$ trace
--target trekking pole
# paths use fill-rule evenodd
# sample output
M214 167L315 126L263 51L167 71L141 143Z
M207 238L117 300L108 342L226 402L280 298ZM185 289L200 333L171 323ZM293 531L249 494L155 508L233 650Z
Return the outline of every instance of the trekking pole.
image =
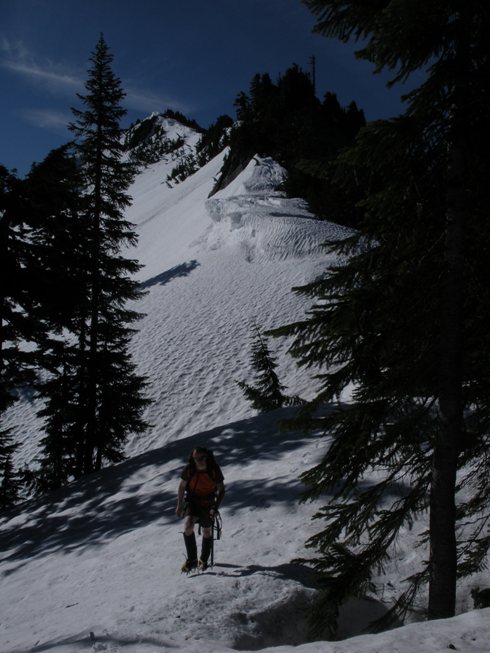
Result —
M214 543L215 539L219 540L221 536L222 522L221 517L219 511L216 511L212 524L212 532L211 555L211 566L214 566ZM215 536L215 530L216 532L216 539Z
M212 526L212 532L211 553L211 567L215 566L214 565L214 542L215 538L216 518L216 512L213 517Z

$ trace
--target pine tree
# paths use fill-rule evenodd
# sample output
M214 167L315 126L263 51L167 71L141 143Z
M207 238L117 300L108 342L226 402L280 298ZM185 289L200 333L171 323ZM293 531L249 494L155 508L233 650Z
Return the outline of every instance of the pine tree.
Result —
M5 456L5 448L0 458L0 468L2 471L2 478L0 486L0 513L16 504L20 497L20 493L22 485L19 473L14 467L12 459L12 454L14 449L13 447Z
M13 338L13 333L8 323L11 306L4 284L2 284L0 311L0 418L3 422L4 411L14 402L10 375L6 369L12 354L12 348L7 349L8 344ZM8 214L9 196L10 195L13 177L3 165L0 169L0 263L1 279L8 280L13 270L10 241L10 218ZM0 421L0 472L2 476L2 484L5 477L5 470L8 458L10 455L12 443L10 431ZM8 504L8 498L0 488L0 505Z
M30 254L28 264L30 283L37 301L34 313L37 320L43 324L42 332L59 332L64 329L73 329L73 321L77 319L85 290L81 269L84 256L82 214L82 177L72 144L67 144L50 152L42 163L33 165L22 185L23 211Z
M310 77L298 65L293 65L274 83L268 74L258 74L251 80L249 95L242 92L238 96L235 103L238 121L231 131L229 140L230 150L222 169L220 178L213 191L214 192L228 184L248 163L255 154L271 156L285 167L288 174L284 189L289 196L306 198L312 211L319 216L331 219L334 214L337 222L350 223L355 216L355 211L338 208L342 206L333 195L333 189L326 185L324 175L319 178L317 172L344 147L352 143L357 132L365 123L364 115L353 102L346 110L342 109L335 95L327 92L323 105L317 97Z
M128 307L128 303L136 300L142 295L138 285L131 277L140 267L137 261L124 258L120 253L122 247L136 243L136 236L131 224L124 218L123 211L131 202L126 192L133 177L133 168L122 160L123 140L119 123L125 112L120 103L125 95L120 82L111 69L112 56L102 34L91 58L92 65L86 84L86 94L78 96L85 109L72 109L76 120L70 126L77 139L76 143L85 184L84 213L88 262L87 271L87 310L78 333L79 365L79 448L76 458L76 475L86 474L101 467L104 461L115 462L122 459L125 439L130 432L140 432L146 427L141 413L147 402L143 395L145 383L143 378L137 375L128 353L129 343L134 330L131 326L141 316Z
M265 412L277 409L288 403L289 399L282 392L286 389L280 382L276 371L277 363L270 350L265 338L261 333L257 325L253 324L253 331L252 349L251 358L251 365L255 373L254 385L250 385L243 381L238 382L239 387L243 390L245 396L251 403L253 408L261 412Z
M40 467L37 473L37 490L44 491L60 487L74 476L74 459L80 432L79 417L83 416L83 407L79 407L81 376L79 368L80 358L78 339L79 330L83 330L87 312L87 289L88 264L85 247L86 227L82 213L83 199L82 175L71 143L50 152L42 163L34 165L23 183L24 213L28 226L27 233L31 254L28 266L33 288L38 300L32 312L42 329L42 337L38 338L37 363L43 370L42 381L37 382L37 393L45 402L38 414L44 419L44 437L41 441Z
M374 570L388 558L399 531L421 511L430 510L428 563L413 574L392 609L402 617L425 582L429 582L428 616L433 619L454 615L456 576L475 572L484 564L490 540L484 529L488 521L484 508L490 490L488 444L489 420L487 348L489 338L482 325L490 316L484 269L490 237L484 179L490 170L490 162L484 134L488 132L490 106L488 33L490 9L479 2L434 3L393 2L366 2L331 0L304 0L319 18L317 31L347 41L351 36L362 37L366 45L357 55L394 71L394 84L427 64L427 80L409 96L407 114L396 119L373 123L361 132L355 147L339 158L336 174L345 191L361 192L359 230L343 241L329 244L339 261L321 279L298 291L316 301L307 319L278 331L296 337L292 350L302 365L321 369L322 390L304 413L304 423L325 428L332 440L323 460L304 476L310 499L329 491L333 501L317 512L325 527L308 542L321 554L312 562L321 574L324 591L314 620L317 628L334 628L338 605L350 595L362 595L371 590ZM316 407L336 400L349 383L355 386L352 403L335 407L324 419L315 415ZM382 472L381 480L373 480L372 469ZM390 492L398 485L399 493L390 502Z
M222 151L229 144L230 138L230 133L233 126L233 121L231 117L225 114L218 117L214 123L209 126L198 142L196 148L196 152L199 165L203 166Z
M18 491L18 485L12 465L12 455L16 448L13 431L5 425L5 413L17 400L20 388L34 381L34 352L22 347L22 343L35 343L40 333L36 324L30 316L33 300L27 271L28 247L24 232L22 197L19 180L4 167L0 165L0 276L1 280L0 289L0 504L4 509L15 501Z

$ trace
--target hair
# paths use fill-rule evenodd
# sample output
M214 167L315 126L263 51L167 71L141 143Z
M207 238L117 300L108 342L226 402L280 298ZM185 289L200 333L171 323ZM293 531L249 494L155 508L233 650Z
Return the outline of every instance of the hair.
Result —
M195 453L208 455L208 451L209 450L204 447L195 447L192 451L191 455Z
M194 447L191 452L189 459L189 463L192 474L196 472L196 464L193 455L197 453L206 455L207 461L207 472L217 465L216 464L213 451L204 447Z

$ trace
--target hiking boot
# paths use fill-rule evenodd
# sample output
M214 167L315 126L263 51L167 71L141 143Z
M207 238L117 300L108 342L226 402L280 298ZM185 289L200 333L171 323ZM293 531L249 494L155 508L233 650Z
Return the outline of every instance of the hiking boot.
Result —
M208 561L202 560L204 559L199 559L198 566L198 567L200 571L205 571L209 566Z
M205 570L208 566L208 560L211 554L213 547L213 538L212 537L208 538L202 538L202 546L199 564L200 569Z
M196 560L191 560L187 559L183 564L181 569L182 573L190 573L190 572L198 567L198 561Z

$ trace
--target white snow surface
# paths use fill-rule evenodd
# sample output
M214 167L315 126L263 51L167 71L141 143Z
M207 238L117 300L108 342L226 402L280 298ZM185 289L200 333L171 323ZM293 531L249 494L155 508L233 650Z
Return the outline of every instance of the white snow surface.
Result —
M178 440L142 454L44 499L28 503L19 514L1 521L2 553L0 557L0 653L77 653L86 650L140 653L180 651L187 653L266 649L281 653L432 653L453 650L477 653L487 653L490 639L490 610L472 611L450 620L413 624L378 635L358 635L370 620L384 612L378 601L352 601L343 611L341 635L354 637L340 642L307 642L303 610L315 593L307 567L291 560L305 554L303 542L315 529L310 519L315 506L298 504L301 487L296 477L315 462L325 448L324 437L278 432L277 419L291 415L291 408L246 419ZM180 472L193 445L212 447L222 466L228 491L222 508L223 534L215 546L215 566L204 574L186 576L179 573L184 554L181 523L174 516L176 487Z
M257 158L224 190L208 199L225 153L173 189L163 183L173 164L167 160L150 166L139 175L130 191L135 200L127 215L138 227L139 245L127 253L145 264L138 277L148 292L137 308L144 313L132 350L141 372L148 376L153 404L146 415L152 426L146 435L130 438L127 449L128 460L45 498L29 501L17 512L0 520L0 653L76 653L80 651L222 653L234 650L273 650L277 653L436 653L450 649L472 653L489 653L490 610L468 612L450 620L413 624L378 635L360 635L370 620L386 610L378 600L350 601L341 614L339 636L350 638L337 642L308 642L304 609L316 594L308 568L294 559L310 554L303 544L320 526L310 519L319 506L298 503L302 489L297 477L319 459L328 443L323 435L279 432L277 421L292 414L291 408L260 416L250 409L235 381L249 378L249 333L253 319L264 330L303 317L308 305L290 290L320 275L328 262L319 244L347 233L342 227L315 220L301 200L288 199L278 189L284 172L273 160ZM216 544L215 566L203 575L181 575L184 552L181 523L175 516L176 489L181 471L193 446L212 447L223 469L227 491L222 510L223 536ZM10 412L10 421L24 441L18 460L32 463L40 436L34 400L28 396ZM391 587L408 575L423 553L412 546L420 526L402 534L397 558L381 579L389 600ZM307 372L298 370L287 354L287 341L271 343L279 361L279 374L291 394L310 397L316 388Z
M223 163L225 152L172 190L162 185L167 163L155 164L138 178L131 190L134 202L128 216L138 226L139 238L137 257L145 265L138 276L149 293L137 306L146 316L134 341L134 354L140 369L150 380L150 397L154 401L146 415L153 428L142 437L129 439L128 453L137 453L212 427L254 414L236 382L250 377L250 326L255 319L262 330L279 326L304 316L306 301L291 292L291 287L305 284L323 271L326 261L320 246L326 239L340 236L346 231L334 224L315 220L301 200L289 199L276 189L283 177L284 170L271 159L254 159L229 187L207 199ZM294 362L286 353L289 343L283 340L270 343L279 360L279 374L291 394L310 397L314 389L310 374L299 372Z

